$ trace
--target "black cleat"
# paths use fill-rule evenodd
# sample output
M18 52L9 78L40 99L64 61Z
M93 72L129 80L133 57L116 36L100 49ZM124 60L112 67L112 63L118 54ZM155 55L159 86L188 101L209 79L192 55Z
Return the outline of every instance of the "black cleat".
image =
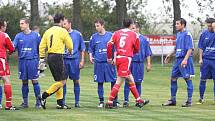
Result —
M60 106L62 105L58 105L57 104L56 109L70 109L72 108L66 105L64 105Z
M12 106L10 107L6 107L5 110L19 110L19 108L14 107L16 106Z
M98 106L96 107L100 108L104 108L105 106L104 102L100 102Z
M24 101L21 105L20 103L20 108L29 108L28 104L25 104Z
M129 107L129 102L126 101L123 103L123 107Z
M176 106L176 101L169 100L163 104L161 105L164 106Z
M135 106L136 106L140 108L141 108L146 105L151 101L148 100L142 100L144 101L140 101L135 104Z
M113 105L113 103L106 103L105 106L105 108L110 109L114 108Z
M192 103L187 101L183 104L182 103L182 107L191 107L192 105Z
M75 108L80 108L80 104L79 103L75 103Z
M43 109L46 109L46 99L43 99L40 95L38 98Z

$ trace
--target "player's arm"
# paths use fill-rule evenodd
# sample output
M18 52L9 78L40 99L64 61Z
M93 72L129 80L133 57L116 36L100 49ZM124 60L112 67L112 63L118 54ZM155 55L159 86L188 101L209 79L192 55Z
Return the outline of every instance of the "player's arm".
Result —
M66 47L71 54L72 54L73 47L73 43L72 39L67 31L66 30L63 32L64 36L64 40Z
M202 64L203 62L203 57L202 59L203 55L203 42L204 38L204 34L203 32L200 36L198 44L199 52L199 64Z
M176 46L173 51L167 55L164 61L165 64L168 64L170 60L176 52Z
M147 65L146 68L147 72L151 71L152 67L151 62L151 58L152 52L148 41L147 40L145 52L146 54Z
M45 32L43 36L39 45L39 54L41 59L44 59L45 57L45 50L47 46L47 40L48 36L46 32Z
M188 34L185 39L186 39L186 43L185 46L186 44L186 49L188 49L186 54L181 64L182 67L186 67L187 65L187 61L192 53L193 49L194 49L192 36L191 35L189 32Z
M89 59L92 64L94 63L94 59L93 55L94 51L94 41L92 36L91 36L88 49L89 55Z
M86 47L85 46L84 40L81 34L81 46L80 44L81 52L81 58L79 66L80 69L84 68L84 63L85 51Z
M15 50L13 43L11 41L10 36L9 38L8 34L5 33L5 40L8 51L9 49L9 54L12 54Z
M134 44L134 49L133 54L135 54L139 52L140 48L140 41L138 35L135 36L137 36Z
M107 59L108 63L112 63L113 51L113 47L114 41L112 37L111 40L108 41L107 46Z

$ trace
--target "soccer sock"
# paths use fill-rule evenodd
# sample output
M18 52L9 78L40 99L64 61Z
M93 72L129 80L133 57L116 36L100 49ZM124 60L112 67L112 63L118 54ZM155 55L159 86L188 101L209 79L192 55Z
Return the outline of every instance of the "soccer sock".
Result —
M119 84L115 84L112 89L110 95L108 99L108 103L113 103L113 101L115 98L119 90L120 86Z
M98 83L98 89L97 89L100 102L104 102L104 92L103 83Z
M56 90L56 94L57 104L61 106L64 105L63 102L63 88L59 88L57 92Z
M134 83L136 84L136 87L140 97L141 97L141 91L142 87L141 82Z
M187 101L189 102L193 102L192 101L193 87L192 80L188 80L186 81L187 85L187 89L188 97Z
M36 97L40 96L40 86L38 82L34 83L33 82L34 91L36 99L36 105L39 105L40 103L39 99Z
M6 100L6 106L5 104L6 108L8 108L12 106L12 89L11 84L6 84L4 85L4 89Z
M178 87L177 84L177 80L173 80L175 81L171 80L171 99L172 101L176 101L176 95Z
M80 89L80 84L78 83L74 83L74 89L75 99L75 103L79 103Z
M3 95L2 90L2 86L0 84L0 105L2 102L2 98L3 96L2 93Z
M63 104L65 104L66 98L67 88L66 83L63 87Z
M23 103L28 105L28 98L29 88L28 83L22 83L22 91Z
M116 104L118 100L118 96L117 94L113 102L115 104ZM111 91L112 89L116 82L111 82Z
M46 93L50 94L49 95L49 96L53 94L59 90L60 88L64 86L62 82L57 82L53 84L48 88L50 89L46 90Z
M200 99L204 99L204 95L206 87L206 81L204 80L200 80L199 88L200 98Z
M135 85L135 83L129 83L129 87L132 93L136 100L137 101L141 100L141 99L138 93L137 89Z
M129 102L129 91L130 93L129 85L126 81L124 87L124 100L125 102Z

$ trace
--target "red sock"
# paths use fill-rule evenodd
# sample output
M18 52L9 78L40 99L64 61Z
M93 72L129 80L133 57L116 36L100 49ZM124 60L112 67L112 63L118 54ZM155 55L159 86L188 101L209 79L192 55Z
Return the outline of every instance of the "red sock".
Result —
M120 86L119 84L115 84L112 89L110 95L108 99L108 102L111 103L115 98L119 90Z
M10 84L6 84L4 85L4 89L6 100L6 105L5 105L7 108L12 106L12 89Z
M133 95L137 101L141 100L141 99L137 90L135 83L129 83L129 87Z

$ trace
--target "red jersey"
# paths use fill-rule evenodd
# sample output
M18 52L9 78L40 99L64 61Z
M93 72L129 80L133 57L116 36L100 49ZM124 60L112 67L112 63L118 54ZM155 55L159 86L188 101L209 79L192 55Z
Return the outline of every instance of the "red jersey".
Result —
M111 59L112 57L112 48L114 44L117 54L117 56L120 56L133 57L133 54L140 52L139 51L140 46L139 41L139 36L134 32L128 29L122 29L117 31L113 34L112 39L112 40L108 42L107 49L107 53L108 59Z
M2 58L6 59L7 58L6 51L9 50L9 53L12 53L15 49L12 42L11 41L10 37L8 36L9 35L3 32L0 32L0 58Z

